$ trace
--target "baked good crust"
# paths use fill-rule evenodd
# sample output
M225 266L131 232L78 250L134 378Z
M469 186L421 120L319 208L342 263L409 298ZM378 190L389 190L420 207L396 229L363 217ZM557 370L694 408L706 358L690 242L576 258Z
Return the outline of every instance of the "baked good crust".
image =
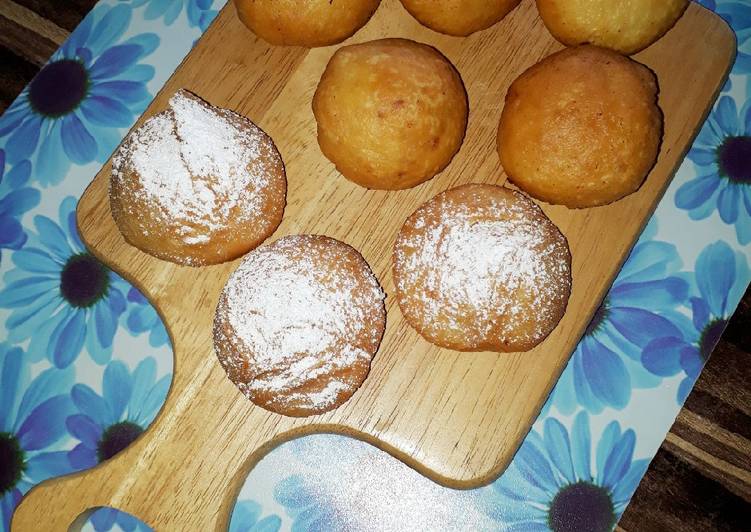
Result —
M656 41L670 29L682 15L689 4L688 0L536 0L538 11L547 28L556 39L569 46L588 43L609 48L624 54L633 54L647 47Z
M235 259L256 247L272 234L281 222L286 202L286 178L283 162L271 138L246 118L229 111L213 107L191 93L180 90L171 100L168 109L149 118L140 126L130 132L114 155L109 194L112 215L120 232L128 243L153 256L182 265L197 266L216 264ZM204 165L207 157L221 158L223 148L234 154L246 154L248 159L235 159L230 154L222 167L232 173L192 175L189 166ZM221 138L227 146L210 146L206 136L218 124L225 125L224 133L234 130L238 134L235 139ZM179 104L187 119L186 129L196 133L179 137L175 107ZM180 153L202 152L203 160L189 161Z
M526 71L512 84L507 93L498 131L497 146L502 165L511 182L535 198L554 204L561 204L573 208L585 208L611 203L638 190L656 161L662 137L662 114L657 104L657 79L647 67L607 49L587 45L563 50L546 58Z
M405 9L423 25L438 32L455 36L467 36L475 32L489 28L501 20L519 4L521 0L401 0Z
M458 72L442 54L430 46L404 39L383 39L340 48L329 61L313 99L313 111L317 121L318 141L323 153L347 179L367 188L393 190L410 188L430 179L446 167L461 146L466 129L468 112L467 95Z
M451 189L436 196L421 206L406 220L397 237L393 253L393 273L399 306L407 322L429 342L452 350L513 352L530 350L545 339L564 315L571 289L571 258L566 239L538 206L521 193L500 186L471 184Z
M332 45L343 41L355 33L367 23L380 4L380 0L312 0L234 0L239 18L254 33L271 44L296 46L315 47Z
M366 378L385 329L384 295L366 261L354 248L329 237L314 235L294 235L285 237L251 252L229 279L220 297L214 320L214 347L220 362L231 380L256 405L279 414L298 417L319 414L337 408L351 397Z

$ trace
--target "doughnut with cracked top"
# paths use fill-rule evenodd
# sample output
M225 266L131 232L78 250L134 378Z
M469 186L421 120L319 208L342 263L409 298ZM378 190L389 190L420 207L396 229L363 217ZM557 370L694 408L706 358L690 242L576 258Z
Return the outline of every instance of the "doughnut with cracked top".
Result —
M279 414L298 417L320 414L338 407L352 396L366 378L385 329L384 294L365 259L352 247L329 237L314 235L291 235L250 252L229 279L220 296L214 319L214 347L220 362L232 382L256 405Z
M429 342L453 350L512 352L532 349L546 338L564 315L571 289L571 257L566 239L535 203L521 193L495 185L469 184L445 191L422 205L406 220L397 237L393 253L393 272L399 306L407 322Z

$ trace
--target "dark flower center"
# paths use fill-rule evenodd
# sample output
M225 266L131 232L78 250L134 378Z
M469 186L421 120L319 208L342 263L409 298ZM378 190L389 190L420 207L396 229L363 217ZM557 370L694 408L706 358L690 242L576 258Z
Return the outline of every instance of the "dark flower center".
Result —
M714 348L720 339L728 322L723 319L716 319L707 325L702 332L699 343L700 354L704 362L706 362Z
M83 308L92 306L106 295L109 285L109 276L107 268L94 257L88 253L80 253L69 258L62 270L60 288L62 296L74 307Z
M47 64L32 80L29 89L29 100L32 106L38 113L50 117L57 117L67 114L76 109L83 100L88 92L89 82L88 74L83 64L76 60L64 59Z
M123 421L112 425L106 430L98 444L97 453L99 461L102 462L111 458L130 445L144 430L138 425L129 421Z
M720 174L727 178L731 181L742 184L751 184L751 136L732 136L726 138L723 142L717 149L717 158Z
M22 475L25 468L25 455L15 435L8 433L0 432L0 499L18 483Z
M562 488L556 495L550 505L548 516L548 525L553 532L604 532L612 530L616 522L615 512L610 493L604 488L585 481L580 481Z
M600 328L604 320L606 320L608 313L609 300L606 298L596 310L592 318L585 331L585 335L591 335L597 332Z

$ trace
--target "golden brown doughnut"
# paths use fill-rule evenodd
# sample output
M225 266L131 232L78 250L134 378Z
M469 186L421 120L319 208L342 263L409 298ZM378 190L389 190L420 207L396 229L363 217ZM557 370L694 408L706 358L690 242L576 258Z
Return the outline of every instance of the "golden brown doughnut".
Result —
M273 412L289 416L307 416L332 410L348 400L360 386L368 374L371 360L378 349L385 327L384 294L366 261L353 247L328 237L309 235L286 236L251 252L229 279L220 297L214 321L214 347L220 362L231 380L255 404Z
M271 235L281 222L286 200L286 178L283 164L271 138L249 120L230 111L213 107L182 89L172 97L166 110L148 119L128 135L113 157L110 184L110 206L116 225L128 243L156 257L183 265L198 266L219 263L234 259L254 248Z
M521 0L401 0L404 7L422 24L438 32L456 36L467 36L477 31L485 29L497 23L519 4Z
M259 37L274 45L292 45L308 47L319 47L338 43L348 38L364 26L379 6L381 0L234 0L240 20Z
M393 256L393 272L399 306L407 322L432 344L461 351L480 351L489 350L501 352L526 351L540 343L556 326L564 314L570 293L571 281L571 259L566 239L540 209L523 194L500 186L469 184L443 192L421 206L405 222L396 240Z
M562 204L572 208L584 208L610 203L636 191L641 185L654 163L658 154L662 130L662 114L657 105L657 82L652 72L642 65L607 49L591 46L583 46L564 50L546 58L522 74L509 88L498 131L498 149L502 165L511 181L533 197L555 204Z
M541 18L552 35L564 44L571 46L588 43L609 48L624 54L633 54L645 48L657 40L672 27L681 16L689 4L689 0L536 0Z
M432 47L405 39L385 39L340 48L332 57L320 81L313 100L313 110L318 124L318 142L324 154L346 178L367 188L392 190L409 188L428 180L445 168L460 148L466 128L468 110L467 97L459 73L442 54Z

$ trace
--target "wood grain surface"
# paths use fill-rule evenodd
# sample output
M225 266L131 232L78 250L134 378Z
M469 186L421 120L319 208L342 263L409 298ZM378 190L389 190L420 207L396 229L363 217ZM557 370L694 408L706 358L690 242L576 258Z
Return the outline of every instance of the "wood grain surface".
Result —
M663 528L684 530L731 529L741 523L741 516L749 511L749 447L748 352L751 347L748 336L749 313L747 303L731 322L729 329L688 401L686 406L621 522L621 528L628 530L647 530ZM0 81L0 105L7 106L45 59L39 49L46 46L50 54L55 48L48 43L65 35L65 30L55 31L53 27L70 29L94 2L70 2L61 6L50 1L11 2L0 0L0 32L3 48L0 52L3 66ZM20 7L37 16L19 17ZM37 45L28 42L30 36L36 36ZM23 40L14 40L13 35L23 35Z

